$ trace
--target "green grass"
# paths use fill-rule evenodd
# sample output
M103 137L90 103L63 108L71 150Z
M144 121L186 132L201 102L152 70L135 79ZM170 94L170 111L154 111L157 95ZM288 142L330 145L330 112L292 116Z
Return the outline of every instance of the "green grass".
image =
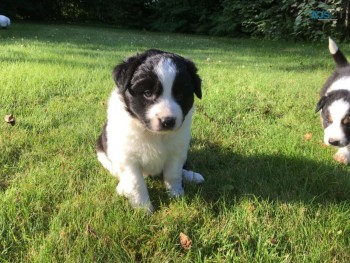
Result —
M333 69L333 62L327 50L327 42L316 44L221 38L129 31L100 26L50 25L14 22L10 29L0 31L0 262L304 262L350 262L350 168L336 163L332 158L335 149L322 147L323 134L318 114L314 113L320 87ZM158 48L178 53L193 60L196 64L203 82L203 100L197 100L189 160L190 167L204 175L206 182L201 186L185 184L185 198L172 200L168 198L161 180L147 180L152 201L157 211L149 216L131 208L126 200L115 193L116 181L98 162L95 156L95 141L106 119L106 102L114 84L111 78L111 69L124 58L149 48ZM179 232L187 234L194 244L186 251L180 245ZM1 119L10 112L15 115L16 125L10 126ZM346 54L350 54L350 46L343 43L342 48ZM305 133L312 133L311 140L304 140Z

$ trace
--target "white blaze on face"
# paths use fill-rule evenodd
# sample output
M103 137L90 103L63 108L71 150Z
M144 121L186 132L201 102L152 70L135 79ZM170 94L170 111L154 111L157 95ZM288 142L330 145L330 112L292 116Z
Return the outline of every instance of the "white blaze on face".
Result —
M343 118L347 115L348 112L350 107L350 104L342 99L335 101L328 107L329 114L332 120L332 122L324 131L324 143L328 145L330 145L329 140L335 141L339 141L340 142L340 146L344 146L347 144L347 140L342 127L342 122Z
M158 64L154 69L161 83L162 87L162 94L157 98L157 102L149 108L146 115L150 122L151 130L158 131L162 129L161 121L167 118L173 118L175 121L175 126L170 130L175 130L179 128L182 124L183 120L182 110L180 106L175 100L172 95L172 90L174 82L177 72L176 66L172 60L168 58L160 60Z

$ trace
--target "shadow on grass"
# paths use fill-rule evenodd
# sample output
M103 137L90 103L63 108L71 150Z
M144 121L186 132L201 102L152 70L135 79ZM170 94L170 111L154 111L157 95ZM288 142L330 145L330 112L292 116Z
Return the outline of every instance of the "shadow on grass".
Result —
M350 176L349 167L335 163L331 165L318 162L300 157L291 157L280 155L264 155L244 156L237 154L232 149L225 149L218 145L207 142L204 143L193 140L194 144L204 145L203 149L198 151L192 150L189 155L190 160L189 164L190 168L204 175L205 181L200 192L201 197L207 202L214 203L224 198L226 203L234 203L234 200L242 196L253 195L258 198L269 200L278 200L284 202L327 203L338 203L346 201L350 201ZM187 185L185 191L187 195L198 194L198 186Z

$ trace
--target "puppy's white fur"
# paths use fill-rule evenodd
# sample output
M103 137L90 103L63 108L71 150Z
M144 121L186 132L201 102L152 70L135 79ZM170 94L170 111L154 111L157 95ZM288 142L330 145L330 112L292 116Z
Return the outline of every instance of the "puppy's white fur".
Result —
M147 113L148 118L151 120L151 126L153 130L157 130L159 124L159 120L167 117L171 117L175 118L175 123L174 130L178 129L182 123L182 111L178 103L177 104L172 95L172 89L173 83L175 79L176 73L176 67L173 62L169 59L162 59L156 67L155 70L156 73L163 86L163 92L161 100L157 103L152 106Z
M106 129L108 140L107 156L104 152L97 152L98 159L106 169L119 179L119 183L117 187L117 193L128 198L133 207L141 207L151 212L153 211L144 177L151 175L152 176L163 174L165 185L169 192L170 196L180 196L184 194L182 183L182 179L199 183L204 181L203 177L199 174L183 169L183 165L187 158L187 152L189 147L190 137L190 130L194 108L192 107L183 120L181 109L172 96L172 88L176 72L176 67L170 59L161 60L155 69L157 75L163 86L163 93L149 110L147 114L155 128L159 123L159 119L165 117L171 117L176 118L175 130L158 132L148 130L139 120L131 116L125 109L125 104L122 97L118 94L117 89L113 91L109 100L107 115L108 119Z
M324 131L324 142L326 145L330 145L329 143L330 139L340 141L340 145L344 145L346 140L345 135L341 128L341 122L348 112L350 107L349 103L343 100L337 100L330 105L329 110L330 114L332 117L332 124L327 127ZM334 159L338 162L345 164L350 163L350 145L342 147L338 150L334 156ZM342 78L334 83L334 84L329 88L333 90L340 89L349 89L350 85L350 78Z
M3 28L8 28L6 27L10 26L11 21L10 20L9 18L3 15L0 15L0 27Z
M350 76L344 76L333 83L329 88L326 93L327 94L333 91L338 90L349 90L350 92Z
M166 186L171 196L179 196L183 195L182 180L182 166L187 157L187 150L189 146L190 136L190 129L193 109L187 114L182 125L175 133L159 134L155 134L145 129L138 120L131 118L129 114L124 110L125 105L117 92L113 91L109 101L108 114L108 123L106 130L109 139L108 146L108 159L105 154L100 152L98 157L103 166L120 179L117 188L117 193L128 198L133 207L143 207L150 211L153 210L149 197L144 177L150 175L160 175L163 171L164 181ZM118 134L118 136L110 136L114 134ZM197 181L197 176L194 181ZM117 113L118 118L115 117Z
M349 164L350 160L350 147L348 144L348 146L340 148L336 153L334 156L334 159L340 163L345 164Z
M338 51L338 47L336 43L330 38L329 39L329 50L332 55L333 55Z
M329 125L324 131L324 143L330 146L329 141L332 140L339 141L341 145L345 145L346 140L345 135L341 127L341 123L343 118L347 115L348 112L350 107L349 103L343 100L336 100L330 105L328 109L330 114L331 117L332 115L332 124Z
M350 107L349 103L343 100L338 100L333 103L329 108L330 115L332 116L332 124L327 127L324 132L324 143L329 146L329 139L339 140L341 144L344 144L345 136L341 128L341 121L345 116ZM350 76L344 76L333 83L327 90L326 94L338 90L350 90ZM340 148L334 156L334 159L341 163L348 164L350 161L350 145ZM336 54L339 49L336 43L329 37L329 50L332 55Z

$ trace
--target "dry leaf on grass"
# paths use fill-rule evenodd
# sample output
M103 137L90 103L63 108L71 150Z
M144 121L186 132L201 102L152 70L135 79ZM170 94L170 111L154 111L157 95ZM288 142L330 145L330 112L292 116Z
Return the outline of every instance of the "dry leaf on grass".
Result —
M304 140L307 141L311 140L313 136L312 133L307 133L305 134L304 135Z
M270 239L270 244L273 245L277 245L278 242L277 239L273 238Z
M86 227L85 232L86 230L86 233L94 237L97 237L96 233L90 225L91 224L87 224Z
M181 232L179 236L180 238L180 243L182 247L186 250L189 250L190 249L192 244L192 240L185 234Z
M15 124L15 119L13 115L11 114L7 115L6 114L4 119L5 121L6 122L10 124L13 125Z

